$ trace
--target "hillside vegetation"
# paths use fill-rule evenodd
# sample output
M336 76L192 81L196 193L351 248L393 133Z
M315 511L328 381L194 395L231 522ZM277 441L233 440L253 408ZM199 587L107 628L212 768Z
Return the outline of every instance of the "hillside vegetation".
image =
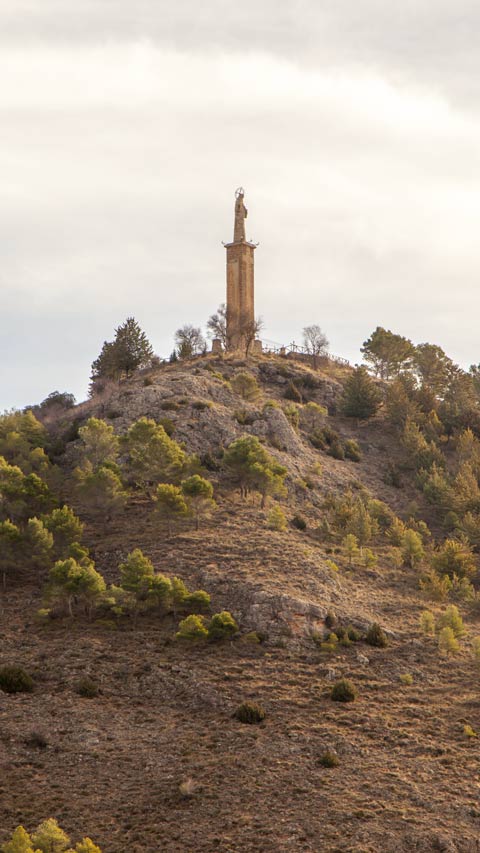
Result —
M51 404L0 417L0 569L3 579L0 639L0 790L4 806L0 837L6 853L73 849L93 853L184 851L239 853L291 851L477 851L480 825L478 782L480 627L478 552L480 545L480 417L476 372L465 374L435 351L409 348L377 328L364 353L376 376L321 358L318 368L280 356L204 356L151 366L122 380L102 381L99 358L91 399L78 406L54 396ZM101 357L110 364L107 343Z

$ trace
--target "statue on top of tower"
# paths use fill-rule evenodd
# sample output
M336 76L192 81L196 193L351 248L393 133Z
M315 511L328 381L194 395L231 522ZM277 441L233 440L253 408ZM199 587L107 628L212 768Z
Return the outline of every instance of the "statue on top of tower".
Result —
M244 190L242 186L236 190L235 197L235 207L234 230L234 242L245 242L246 238L245 233L245 220L248 214L248 211L244 204Z

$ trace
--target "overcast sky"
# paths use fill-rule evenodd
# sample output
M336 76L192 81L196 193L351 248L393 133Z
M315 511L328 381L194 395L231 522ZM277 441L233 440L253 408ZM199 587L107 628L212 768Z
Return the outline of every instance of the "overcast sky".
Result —
M480 342L477 330L480 305L480 4L475 0L248 0L232 3L225 0L0 0L0 409L37 402L55 389L85 398L91 362L127 315L136 316L160 356L170 354L175 329L187 322L202 326L225 296L225 251L220 242L232 239L234 188L244 185L248 210L247 237L261 243L256 253L256 310L265 320L264 337L282 343L300 339L303 325L318 322L330 338L332 352L358 362L360 345L379 324L415 340L438 343L463 367L480 361Z

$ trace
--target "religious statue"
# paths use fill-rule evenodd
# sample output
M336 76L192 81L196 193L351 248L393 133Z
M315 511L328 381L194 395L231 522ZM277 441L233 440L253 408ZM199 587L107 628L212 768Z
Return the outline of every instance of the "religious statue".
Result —
M235 205L234 234L234 242L245 242L246 238L245 233L245 220L248 214L248 212L244 204L244 189L241 187L236 190L235 197L236 198Z

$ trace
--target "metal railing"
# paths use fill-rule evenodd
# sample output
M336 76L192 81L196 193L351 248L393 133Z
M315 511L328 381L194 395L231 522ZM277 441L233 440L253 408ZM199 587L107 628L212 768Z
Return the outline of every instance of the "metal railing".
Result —
M267 339L261 339L263 353L268 354L282 355L297 354L313 359L313 354L309 351L307 347L298 344L294 341L287 345L283 345ZM336 356L328 352L317 354L318 360L325 359L344 366L349 366L350 362L346 359L342 357Z

